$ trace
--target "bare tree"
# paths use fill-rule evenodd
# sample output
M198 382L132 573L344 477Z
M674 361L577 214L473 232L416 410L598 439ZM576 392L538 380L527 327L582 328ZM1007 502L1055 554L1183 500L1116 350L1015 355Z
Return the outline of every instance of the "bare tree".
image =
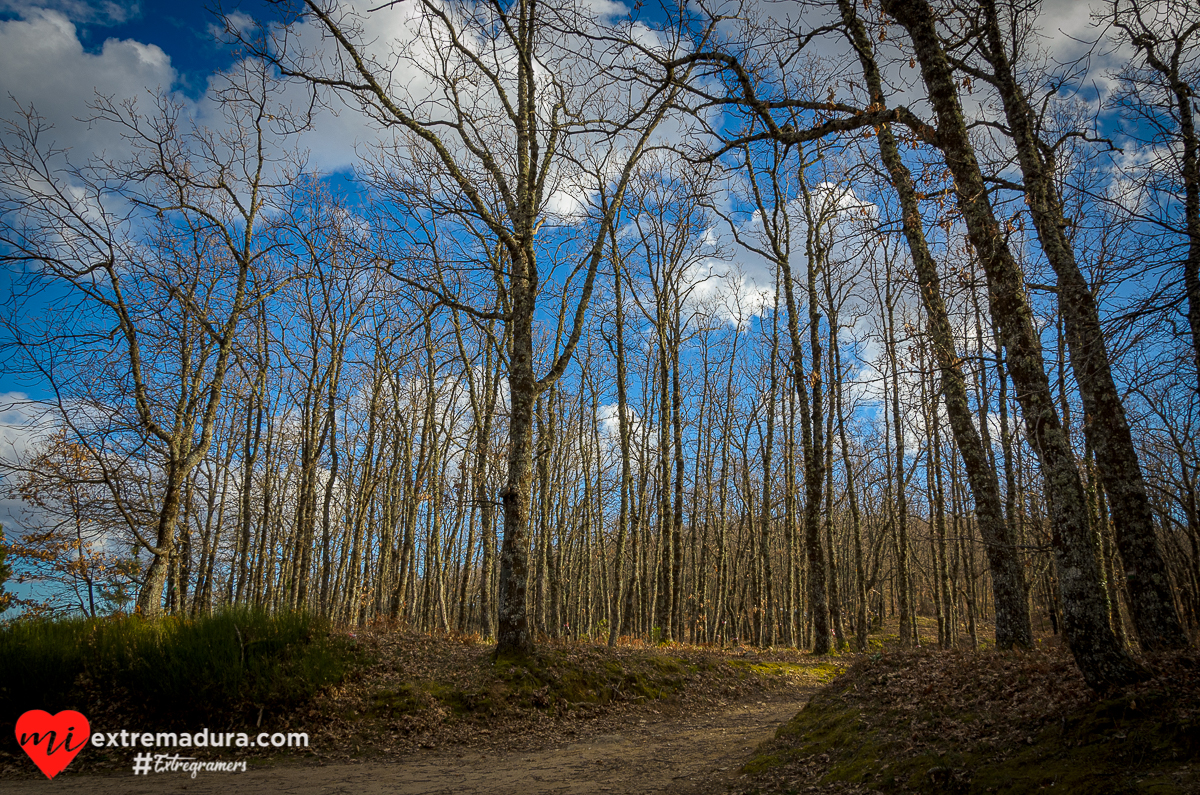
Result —
M993 576L996 619L996 642L1002 648L1032 645L1024 576L1011 531L1002 512L998 480L971 417L965 381L953 336L952 328L941 292L941 280L925 237L917 190L909 170L903 160L891 124L879 125L876 136L881 157L900 202L903 229L916 273L941 376L941 385L954 438L962 454ZM850 0L839 0L839 8L849 37L861 64L872 103L884 104L886 100L871 38Z
M994 85L1000 96L1024 180L1024 192L1041 247L1057 277L1057 298L1070 351L1071 365L1088 420L1084 429L1099 464L1099 473L1107 493L1128 582L1138 638L1147 649L1187 647L1189 641L1178 618L1155 531L1145 483L1134 446L1132 434L1113 376L1096 298L1077 263L1056 179L1058 150L1039 127L1039 117L1014 72L1013 58L1022 56L1016 36L1004 34L1022 24L1020 14L1014 8L1003 21L995 0L979 0L980 21L983 32L981 52L989 70L959 66ZM1200 301L1200 285L1196 286L1196 298Z
M375 121L395 131L401 145L392 150L398 170L407 161L423 161L437 174L444 190L436 195L441 211L451 213L498 245L497 256L484 255L455 269L418 272L419 261L392 262L392 272L404 282L432 292L440 302L478 319L503 321L508 334L509 442L508 474L501 494L504 504L504 535L500 558L498 653L525 654L534 648L525 611L535 403L564 373L582 336L597 271L630 174L670 107L675 88L668 73L648 74L630 46L628 29L593 16L581 5L523 0L510 5L445 4L424 0L409 10L412 36L389 55L373 50L365 34L363 19L326 2L307 0L304 13L334 46L325 58L298 49L286 33L270 44L256 43L261 52L270 52L283 73L345 94ZM577 293L566 336L543 375L538 376L534 344L538 300L546 274L539 263L547 254L541 240L561 238L577 232L575 261L561 265ZM551 212L550 200L576 201L577 218ZM421 77L419 92L407 91L401 68ZM679 44L666 32L662 46L668 52Z
M1194 4L1179 0L1115 0L1105 17L1120 34L1120 39L1133 45L1138 56L1117 74L1123 85L1123 95L1116 101L1138 122L1144 122L1151 134L1146 142L1170 152L1170 161L1162 175L1168 193L1177 193L1181 182L1183 187L1182 218L1158 217L1150 219L1186 239L1186 252L1183 257L1183 282L1197 378L1200 378L1200 136L1196 128L1196 99L1200 81L1200 17Z
M161 476L151 535L141 533L145 524L126 500L108 450L90 447L132 535L153 556L137 601L144 615L159 615L187 477L209 450L226 380L245 319L259 301L278 287L281 277L273 260L268 206L279 206L281 189L292 181L296 160L276 147L281 137L296 128L295 121L276 101L277 88L264 69L252 65L226 76L218 96L227 126L216 130L190 125L179 106L162 97L148 114L131 101L96 100L92 123L114 125L130 147L126 160L94 159L78 167L48 140L49 130L29 109L0 144L0 189L2 193L0 241L6 248L3 261L24 266L33 289L68 290L77 314L39 339L14 331L31 362L55 388L62 416L82 445L98 438L86 429L93 418L78 417L77 399L119 422L155 452L149 465ZM82 370L105 359L107 376L92 380ZM68 367L59 368L56 358L69 345Z

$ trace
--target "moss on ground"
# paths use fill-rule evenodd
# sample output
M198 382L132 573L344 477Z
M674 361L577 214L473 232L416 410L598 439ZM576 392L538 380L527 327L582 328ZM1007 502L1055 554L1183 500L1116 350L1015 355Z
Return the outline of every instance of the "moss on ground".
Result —
M779 661L771 661L731 660L729 664L736 669L761 677L769 677L780 676L806 680L816 683L828 683L846 670L846 666L833 662L807 662L803 663Z
M654 652L628 656L619 661L605 658L601 655L581 655L551 648L527 659L497 659L494 663L494 670L500 681L507 685L521 706L555 709L566 709L583 704L604 704L616 700L655 700L669 697L683 689L692 670L683 660Z

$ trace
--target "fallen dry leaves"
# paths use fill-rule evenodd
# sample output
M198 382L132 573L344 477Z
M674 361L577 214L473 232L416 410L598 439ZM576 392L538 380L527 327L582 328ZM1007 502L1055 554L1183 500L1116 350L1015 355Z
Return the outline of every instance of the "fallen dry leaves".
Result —
M746 780L746 792L975 792L1029 792L1024 783L994 786L973 778L981 765L1063 766L1033 788L1060 783L1057 792L1097 792L1094 781L1071 786L1076 767L1098 752L1126 778L1182 782L1178 793L1199 782L1200 766L1192 769L1198 747L1186 738L1200 723L1200 658L1194 650L1142 656L1152 678L1121 692L1100 695L1088 689L1069 652L1053 640L1032 651L912 651L870 655L812 698L808 718L802 713L759 753L760 771ZM862 748L876 749L878 757L864 764ZM1134 754L1128 746L1140 731Z

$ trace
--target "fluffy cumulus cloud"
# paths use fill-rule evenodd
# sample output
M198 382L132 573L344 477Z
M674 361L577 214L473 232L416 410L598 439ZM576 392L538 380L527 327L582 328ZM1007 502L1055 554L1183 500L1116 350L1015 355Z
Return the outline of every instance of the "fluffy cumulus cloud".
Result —
M119 100L136 97L147 111L153 94L174 91L186 77L175 68L167 51L156 44L113 37L103 40L107 26L119 25L142 14L135 0L0 0L0 11L16 18L0 21L0 100L10 96L26 110L31 106L53 127L55 144L75 152L78 160L100 151L119 158L123 148L119 132L111 125L90 125L76 120L88 118L88 106L99 94ZM379 3L345 0L337 5L352 29L361 26L362 51L377 68L394 100L420 118L446 117L445 97L429 73L436 72L449 46L444 33L425 25L416 3L398 4L371 12ZM288 143L307 153L308 168L325 173L348 170L377 143L393 138L350 97L326 91L310 129ZM286 31L289 52L303 51L306 67L335 74L339 63L335 43L314 24L299 22ZM568 175L556 175L549 213L571 220L584 213L593 187L574 184ZM220 75L210 77L208 91L192 99L177 93L172 99L184 105L185 114L204 126L221 126L221 114L216 95L224 81ZM311 88L296 81L287 86L277 100L302 112L311 106ZM627 6L612 0L594 0L582 7L597 20L624 16ZM233 12L225 21L234 30L253 37L255 22L242 12ZM662 48L662 38L651 29L634 26L645 47ZM483 87L479 96L468 96L485 115L499 109ZM208 35L232 48L228 31L214 19L207 27ZM487 54L503 74L512 54L502 51ZM20 116L19 108L9 101L0 116L9 121ZM486 44L473 33L465 41L486 52ZM226 64L235 73L245 64Z
M119 145L120 139L116 131L105 127L76 123L75 119L86 118L89 105L97 93L118 98L145 97L147 91L168 90L175 80L176 74L166 53L157 45L109 38L97 54L85 51L76 24L62 11L43 8L22 8L18 18L0 22L0 93L27 108L32 105L43 118L55 126L54 138L59 145L94 152L104 151ZM17 109L10 103L2 115L11 119Z
M92 37L101 38L106 25L119 24L137 12L135 6L116 4L63 1L37 4L6 2L0 8L17 17L0 22L0 98L5 102L0 117L9 122L20 120L21 114L31 109L54 128L49 136L59 148L70 149L77 161L98 153L119 158L126 149L118 130L112 124L88 124L89 106L100 94L118 101L136 99L145 112L151 112L154 97L178 88L179 75L166 51L156 44L110 37L97 48L84 45ZM356 147L379 136L356 110L342 113L337 103L318 115L313 127L292 144L308 152L308 166L327 173L348 168L357 157ZM177 93L171 99L183 105L185 113L202 125L221 126L221 112L215 93L224 82L219 75L209 80L209 91L193 101ZM302 86L289 86L279 99L298 108L308 108L310 95ZM235 14L234 24L249 25L248 18ZM245 65L233 64L230 68L236 72ZM215 38L220 34L215 27L210 31Z

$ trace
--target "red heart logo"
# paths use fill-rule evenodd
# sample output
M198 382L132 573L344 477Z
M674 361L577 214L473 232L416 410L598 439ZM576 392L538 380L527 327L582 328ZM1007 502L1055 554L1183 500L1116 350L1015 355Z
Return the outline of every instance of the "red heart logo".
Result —
M16 724L16 737L20 745L46 776L51 779L64 769L90 740L90 726L88 721L80 712L65 709L54 716L42 710L31 710L21 715Z

